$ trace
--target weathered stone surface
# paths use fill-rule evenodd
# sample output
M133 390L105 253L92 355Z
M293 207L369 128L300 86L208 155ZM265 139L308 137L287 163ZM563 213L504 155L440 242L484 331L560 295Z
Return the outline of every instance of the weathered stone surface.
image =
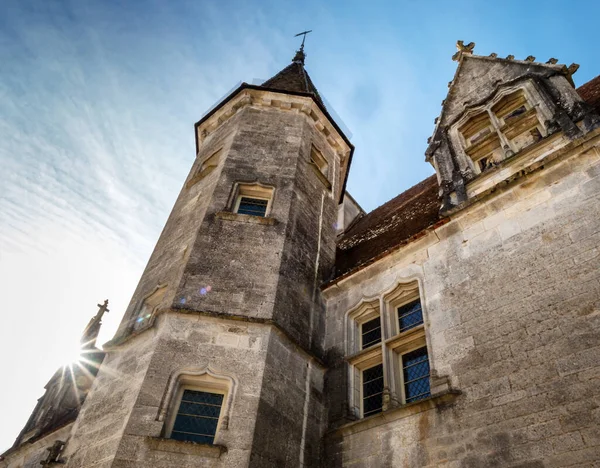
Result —
M452 385L463 393L454 404L442 412L429 411L387 423L384 414L365 431L349 434L337 429L330 433L324 445L327 458L324 466L436 466L469 467L492 466L591 466L600 459L595 448L599 443L593 411L598 411L598 380L600 361L600 264L597 257L600 227L600 190L587 189L595 178L592 170L600 157L594 152L574 152L526 182L503 190L487 201L485 215L478 205L456 214L435 241L421 247L429 253L419 265L404 263L402 250L379 261L383 268L370 267L326 289L327 309L325 348L329 356L343 355L343 315L364 297L371 297L416 274L422 284L431 364L435 372L451 377ZM338 399L347 399L346 364L336 360L338 366L328 373L326 391L332 400L330 411L331 425L344 416ZM556 191L547 193L549 183Z

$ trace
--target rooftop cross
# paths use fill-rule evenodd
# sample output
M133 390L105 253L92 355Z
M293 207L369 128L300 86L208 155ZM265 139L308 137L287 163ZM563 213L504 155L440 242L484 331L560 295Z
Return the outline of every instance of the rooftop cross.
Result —
M306 36L307 34L312 32L312 30L308 30L303 32L302 32L295 35L294 37L303 36L303 38L301 46L301 50L303 50Z
M300 48L296 53L296 54L293 59L293 62L299 62L303 64L305 59L304 46L305 40L308 33L312 32L312 30L308 30L297 34L293 37L303 36L303 39Z
M97 304L97 305L99 308L97 315L98 316L101 318L104 313L110 311L107 306L108 306L108 300L109 299L105 300L103 304Z

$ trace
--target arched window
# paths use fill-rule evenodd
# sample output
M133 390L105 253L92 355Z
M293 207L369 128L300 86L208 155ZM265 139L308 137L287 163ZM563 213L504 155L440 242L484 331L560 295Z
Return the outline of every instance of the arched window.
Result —
M219 432L228 428L230 414L236 383L232 377L218 373L210 369L200 370L201 371L187 370L180 371L173 376L164 401L169 404L163 404L159 414L159 420L165 420L164 437L176 440L189 441L204 444L213 445L217 443L219 436Z
M429 397L431 393L429 356L426 341L423 309L417 280L409 283L400 284L390 292L379 297L363 301L357 306L346 314L346 339L347 361L349 365L349 394L350 406L356 417L362 418L374 415L390 408L414 402Z

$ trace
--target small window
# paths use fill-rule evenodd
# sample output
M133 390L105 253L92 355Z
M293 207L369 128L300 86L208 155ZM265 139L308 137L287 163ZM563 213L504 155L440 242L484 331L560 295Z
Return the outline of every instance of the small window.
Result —
M383 400L383 391L384 387L383 368L382 364L379 364L370 368L366 369L362 372L362 412L364 417L365 417L382 412Z
M318 177L328 190L330 190L332 186L329 180L329 165L327 159L323 155L314 145L311 149L311 159L310 163Z
M421 305L420 300L417 300L402 306L397 309L398 315L399 327L399 331L403 332L419 325L423 324L423 317Z
M311 149L311 161L319 170L326 178L328 175L328 165L327 161L321 152L313 146Z
M410 403L430 396L430 369L428 357L427 348L424 347L402 355L403 376L405 397L406 403Z
M133 330L136 331L146 327L150 322L162 302L166 292L166 284L162 284L157 286L154 291L143 299L142 303L133 319Z
M241 196L237 211L237 213L241 214L245 214L255 216L265 217L268 203L268 200L264 199L260 199Z
M261 217L266 217L269 213L273 193L273 189L269 187L265 187L258 184L253 185L239 185L237 189L237 196L233 212L240 214Z
M525 113L527 109L524 105L523 105L507 114L504 118L504 121L507 122Z
M181 398L179 406L170 437L177 440L189 441L206 444L213 444L220 416L224 395L219 393L214 393L185 389Z
M472 146L476 143L484 139L484 138L492 133L493 129L491 122L487 113L484 112L472 118L459 129L468 147Z
M381 321L379 316L374 319L366 322L361 325L361 348L364 349L371 346L381 342Z
M192 178L187 183L186 187L189 188L208 175L215 170L218 166L221 157L222 149L220 149L213 153L208 157L203 160L198 169Z

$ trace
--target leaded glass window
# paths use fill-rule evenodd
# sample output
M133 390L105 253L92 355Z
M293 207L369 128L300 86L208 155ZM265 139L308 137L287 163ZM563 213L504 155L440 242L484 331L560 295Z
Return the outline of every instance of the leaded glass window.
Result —
M171 433L171 439L208 444L213 444L223 401L224 394L211 393L186 389L183 393L180 404Z
M405 400L407 404L430 396L430 379L429 381L430 369L427 350L428 348L424 347L408 353L402 356L403 374L405 394Z
M361 348L364 349L377 343L381 342L381 323L380 317L376 318L362 324L361 327Z
M267 209L268 204L268 200L264 199L253 198L242 196L239 202L237 213L241 214L245 214L254 216L265 217Z
M402 332L410 329L422 324L423 322L423 317L421 305L420 300L417 300L402 306L398 308L399 331Z
M363 402L363 417L365 417L381 412L383 399L382 398L384 385L383 372L383 368L382 364L380 364L367 369L362 372L362 384L363 390L362 394Z

